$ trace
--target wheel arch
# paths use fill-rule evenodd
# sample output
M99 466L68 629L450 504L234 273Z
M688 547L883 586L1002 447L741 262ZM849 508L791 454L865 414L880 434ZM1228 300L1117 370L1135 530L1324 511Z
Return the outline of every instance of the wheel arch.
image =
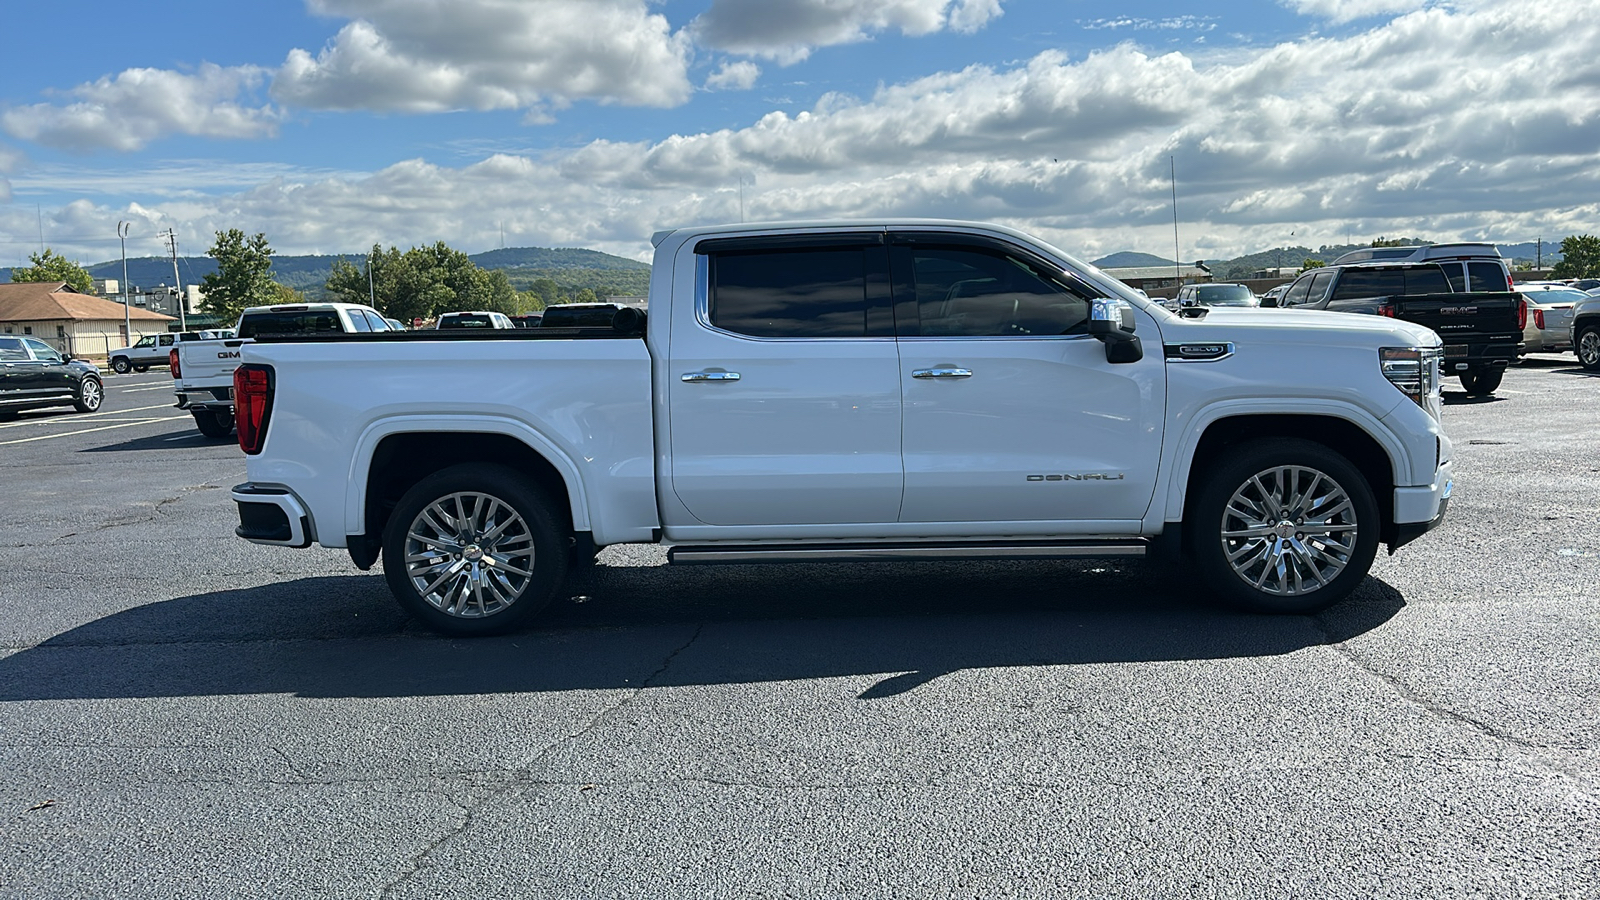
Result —
M1269 412L1220 414L1195 431L1182 458L1183 471L1175 472L1168 496L1168 520L1183 521L1212 462L1223 457L1231 447L1267 438L1299 438L1319 443L1347 458L1365 477L1377 501L1382 524L1381 541L1392 543L1394 536L1394 488L1410 464L1403 447L1381 430L1387 440L1380 440L1364 422L1329 411L1306 413Z
M359 439L348 483L346 521L354 524L347 537L352 558L363 569L375 561L380 551L383 531L389 515L408 489L432 473L463 463L501 464L525 475L558 502L566 526L573 531L589 531L590 523L585 492L576 465L550 441L518 422L452 420L447 422L394 421L375 424Z

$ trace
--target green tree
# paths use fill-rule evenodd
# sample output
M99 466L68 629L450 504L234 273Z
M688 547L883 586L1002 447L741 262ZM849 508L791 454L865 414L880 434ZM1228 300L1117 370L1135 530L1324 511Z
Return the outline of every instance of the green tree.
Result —
M1586 234L1565 237L1560 245L1563 259L1552 268L1552 276L1556 278L1577 278L1600 277L1600 238Z
M1327 265L1323 260L1308 258L1303 260L1300 272L1304 272L1311 269L1323 267Z
M370 291L375 307L390 317L406 321L416 318L431 318L445 312L465 310L489 310L515 314L519 307L517 294L504 272L481 269L463 253L440 242L427 247L413 247L403 253L392 247L385 251L376 246L359 267L344 258L335 262L325 286L329 292L345 302L367 303Z
M248 239L238 228L216 233L216 241L206 254L217 261L218 271L205 275L202 284L204 296L201 308L204 313L215 316L223 323L236 322L240 313L248 307L272 304L280 299L285 288L272 279L270 273L272 250L261 232Z
M18 283L65 282L76 291L86 294L93 293L93 278L80 264L55 253L49 248L45 248L41 254L30 254L31 266L13 268L10 281Z
M589 288L583 288L577 294L573 302L578 303L592 303L597 302L597 297L594 291Z

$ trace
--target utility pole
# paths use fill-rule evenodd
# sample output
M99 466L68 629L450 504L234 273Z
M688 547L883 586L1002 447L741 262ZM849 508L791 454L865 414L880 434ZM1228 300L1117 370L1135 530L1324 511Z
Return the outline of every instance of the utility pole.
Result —
M1175 157L1169 155L1169 166L1171 178L1172 194L1172 203L1174 222L1174 239L1175 253L1174 257L1175 273L1175 285L1181 288L1182 282L1179 244L1178 215L1176 204L1175 165Z
M177 300L180 322L180 331L187 331L186 323L185 300L182 290L177 261L177 236L175 230L169 229L160 236L168 239L174 275L174 284L177 295Z
M1542 269L1542 235L1537 238L1536 245L1536 269Z
M369 305L374 309L376 308L375 299L375 295L373 265L373 252L369 251L368 261L369 293ZM377 249L375 244L374 250Z
M131 223L119 221L117 229L121 246L122 268L122 281L121 290L125 312L125 329L123 337L126 345L131 346L133 342L131 331L131 296L128 283L125 242Z

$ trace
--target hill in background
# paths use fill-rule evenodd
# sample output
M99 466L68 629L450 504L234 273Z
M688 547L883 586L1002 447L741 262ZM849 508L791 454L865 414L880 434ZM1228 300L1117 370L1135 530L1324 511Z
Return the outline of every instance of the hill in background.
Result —
M592 250L572 248L504 248L468 256L480 268L503 270L515 288L525 291L536 279L547 278L555 281L561 293L571 295L588 287L600 298L615 296L641 296L647 293L650 266L645 263ZM314 300L324 298L326 281L336 260L345 259L360 267L364 262L365 254L293 256L274 255L271 273L274 279ZM173 283L173 264L170 257L142 257L127 259L127 279L134 286L143 290ZM209 257L179 256L177 262L182 284L199 284L206 275L216 271L216 262ZM121 259L84 266L94 278L123 280ZM11 267L0 268L0 279L10 281Z

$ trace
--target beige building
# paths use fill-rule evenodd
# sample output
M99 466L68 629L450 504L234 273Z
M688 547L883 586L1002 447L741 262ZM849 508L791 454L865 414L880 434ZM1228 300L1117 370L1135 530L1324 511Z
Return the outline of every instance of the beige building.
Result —
M36 283L0 284L0 333L33 336L63 351L80 357L104 358L110 349L126 346L146 335L166 333L176 318L135 307L127 311L133 334L124 325L124 305L75 291L64 282L40 282Z

